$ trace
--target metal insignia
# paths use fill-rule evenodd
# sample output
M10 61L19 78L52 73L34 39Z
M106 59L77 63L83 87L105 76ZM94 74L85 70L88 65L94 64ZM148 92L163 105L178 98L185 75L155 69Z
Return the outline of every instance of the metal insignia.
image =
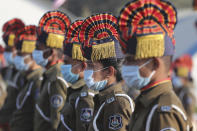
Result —
M171 106L161 106L161 111L165 112L169 112L171 110Z
M112 102L116 100L114 99L116 98L112 97L108 99L107 98L107 103L112 103Z
M176 131L176 129L171 127L167 127L169 128L164 128L159 131Z
M117 130L121 128L122 128L123 124L122 123L122 117L119 115L111 115L109 118L110 122L109 120L109 128L113 130Z
M56 108L60 107L63 103L63 97L60 95L53 95L51 98L51 103L54 108Z
M84 97L88 95L87 92L81 92L81 97Z
M90 122L92 118L93 114L93 109L91 108L82 108L81 111L80 117L81 121Z
M43 77L39 77L39 79L41 82L44 78Z

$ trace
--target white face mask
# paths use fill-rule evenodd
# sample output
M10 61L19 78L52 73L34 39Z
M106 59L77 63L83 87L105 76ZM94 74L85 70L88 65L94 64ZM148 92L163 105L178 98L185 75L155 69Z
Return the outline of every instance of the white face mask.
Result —
M86 84L88 87L89 88L96 91L99 91L105 88L108 82L107 80L97 81L99 82L94 82L94 79L92 78L94 71L92 70L85 70L84 73L84 80L86 83ZM95 71L95 72L100 71L105 69L107 68L103 68L103 69Z
M140 73L140 69L150 63L150 61L153 61L151 60L148 61L144 64L140 66L127 66L123 65L122 68L122 76L125 81L125 82L130 88L134 88L139 90L141 89L150 83L151 79L155 73L155 71L152 72L149 76L150 77L145 77L147 78L141 76Z

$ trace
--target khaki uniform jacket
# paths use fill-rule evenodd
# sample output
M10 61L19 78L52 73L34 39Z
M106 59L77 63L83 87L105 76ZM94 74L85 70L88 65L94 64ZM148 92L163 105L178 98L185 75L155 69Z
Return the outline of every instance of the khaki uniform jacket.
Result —
M57 130L60 120L60 112L62 109L66 100L67 94L67 87L68 87L67 83L62 77L61 71L60 68L61 64L57 64L53 66L46 71L43 76L43 81L42 86L40 92L40 96L37 102L36 106L34 126L34 131L44 131Z
M35 107L35 102L38 97L39 89L41 85L42 79L42 74L43 70L40 68L41 69L37 69L31 72L26 76L27 80L25 84L23 89L21 89L16 99L16 111L14 111L12 118L10 123L11 131L33 131L33 123Z
M196 102L195 97L192 92L191 89L193 89L192 85L193 87L193 85L188 83L188 84L182 87L181 87L180 91L178 95L181 101L186 112L189 119L192 120L192 118L195 112L195 108Z
M12 114L15 110L16 108L16 98L21 87L23 87L23 85L25 82L24 75L25 73L17 71L15 68L11 67L6 67L8 68L3 69L3 71L2 75L4 75L3 77L6 82L7 86L7 96L5 100L4 104L0 111L0 124L7 123L8 123L11 118Z
M5 81L3 79L1 73L0 76L0 109L1 109L4 103L7 96L7 92L6 89L7 89Z
M131 98L127 95L126 95L122 89L122 86L120 82L119 84L115 84L99 92L94 98L95 107L94 108L94 119L93 119L88 131L115 131L113 130L120 131L125 131L127 130L130 118L134 109L134 104Z
M68 100L64 106L64 107L61 113L61 121L58 131L87 131L90 123L93 116L94 105L93 98L95 94L96 93L92 91L87 88L83 79L79 80L68 89L73 91L70 91Z
M143 92L141 94L137 99L136 102L136 107L133 115L132 116L129 127L129 131L190 131L192 130L191 123L189 122L183 107L180 100L178 98L174 92L172 88L172 83L170 82L166 82L160 84L153 88Z
M18 70L17 72L16 68L12 65L5 67L1 70L1 73L3 78L7 83L7 85L12 85L13 87L12 81L15 74L17 74Z

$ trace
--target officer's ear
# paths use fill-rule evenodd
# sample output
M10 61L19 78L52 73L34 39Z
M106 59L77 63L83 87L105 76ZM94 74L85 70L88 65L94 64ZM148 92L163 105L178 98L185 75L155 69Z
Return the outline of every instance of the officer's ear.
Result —
M53 49L48 49L50 50L45 51L43 55L45 59L49 58L53 53L54 52Z
M55 61L59 60L58 53L59 52L55 49L50 49L48 53L48 61L52 61L50 62Z
M106 78L108 78L115 75L116 74L115 70L116 71L114 67L113 66L109 66L106 70L105 68L106 76Z
M64 61L64 54L63 54L61 55L60 56L60 60Z
M156 71L160 68L162 60L161 62L161 59L157 58L153 58L153 63L154 61L153 65L153 69Z
M82 62L81 66L82 64L81 68L82 67L81 69L83 70L80 72L84 72L87 67L87 63L86 62Z

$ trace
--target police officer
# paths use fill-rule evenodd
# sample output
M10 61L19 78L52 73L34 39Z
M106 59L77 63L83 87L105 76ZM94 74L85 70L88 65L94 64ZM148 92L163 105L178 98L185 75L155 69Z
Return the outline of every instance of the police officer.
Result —
M0 110L4 104L5 100L7 96L6 85L4 79L3 81L1 74L0 77Z
M173 36L173 30L177 21L175 7L168 1L137 0L128 3L122 10L119 17L119 25L121 33L121 44L125 53L126 53L125 60L122 67L122 74L123 78L129 87L136 88L142 91L138 99L137 97L135 110L132 116L129 127L129 131L185 131L192 130L191 122L189 120L180 101L174 92L171 81L169 77L169 71L171 66L171 62L175 47L174 48L175 42Z
M25 26L23 30L22 29L20 35L16 36L21 38L20 39L17 43L17 55L14 59L14 63L16 64L16 68L21 71L25 71L26 73L26 77L25 75L26 81L23 88L21 88L18 95L17 96L16 101L16 105L17 109L14 112L11 119L10 124L11 131L25 131L30 130L28 131L33 131L33 122L35 106L35 102L38 96L38 94L39 88L41 84L42 68L38 65L36 63L33 59L32 57L32 53L35 48L36 44L36 26L31 25L29 26Z
M120 66L122 63L123 54L121 52L118 40L117 41L118 36L118 32L117 19L113 15L106 13L101 14L97 14L87 18L82 25L79 35L80 42L83 44L82 49L84 57L92 62L84 72L84 79L86 83L89 88L99 92L94 98L94 104L95 102L94 111L94 117L88 131L111 131L115 130L120 131L125 131L128 125L130 117L134 108L133 100L127 95L125 93L122 88L122 80L120 72Z
M4 53L5 49L0 43L0 72L2 69L3 68L6 66L6 62L4 57Z
M190 118L190 120L194 120L193 117L194 117L195 109L196 102L195 97L192 92L193 86L191 74L192 66L193 64L191 56L187 54L184 55L176 59L174 63L174 69L176 77L175 80L180 82L180 85L177 85L179 90L178 89L177 94L182 102L183 105L187 114L188 118Z
M87 131L90 123L93 116L94 105L93 98L95 95L94 91L88 89L83 79L84 77L84 71L87 65L83 62L86 60L82 55L82 53L80 49L81 44L79 43L78 34L80 30L81 25L83 22L83 20L78 20L74 22L73 22L70 27L67 34L66 39L64 46L64 54L65 58L64 62L65 64L61 66L61 71L63 75L65 80L70 83L71 83L71 85L68 89L68 100L63 109L61 113L61 123L58 129L60 131L71 131L69 130L78 131Z
M5 126L5 130L8 130L8 124L10 119L13 112L16 108L16 97L18 93L19 84L18 86L17 82L19 81L19 78L21 78L21 83L23 82L22 78L24 77L18 77L22 74L18 71L16 69L14 66L14 58L16 55L16 45L15 40L16 36L16 32L21 29L25 26L23 22L19 19L15 18L15 19L10 20L4 24L3 29L3 39L6 46L5 47L4 57L6 61L7 65L5 68L1 69L2 76L7 86L7 97L3 106L0 111L0 124L2 127L3 129Z
M2 107L7 96L7 92L6 89L7 87L4 80L3 79L2 75L0 74L0 109ZM0 73L2 69L3 68L4 68L6 63L5 62L4 55L3 57L4 50L3 46L0 45Z
M62 12L58 11L51 11L44 14L39 23L38 38L37 42L36 49L33 53L33 57L37 64L41 65L46 68L46 70L43 75L43 80L40 91L40 95L36 105L34 131L57 130L60 120L60 111L63 107L66 99L67 89L67 83L63 80L62 75L60 69L62 58L63 52L62 54L62 49L64 40L64 36L70 24L70 20L67 15Z

